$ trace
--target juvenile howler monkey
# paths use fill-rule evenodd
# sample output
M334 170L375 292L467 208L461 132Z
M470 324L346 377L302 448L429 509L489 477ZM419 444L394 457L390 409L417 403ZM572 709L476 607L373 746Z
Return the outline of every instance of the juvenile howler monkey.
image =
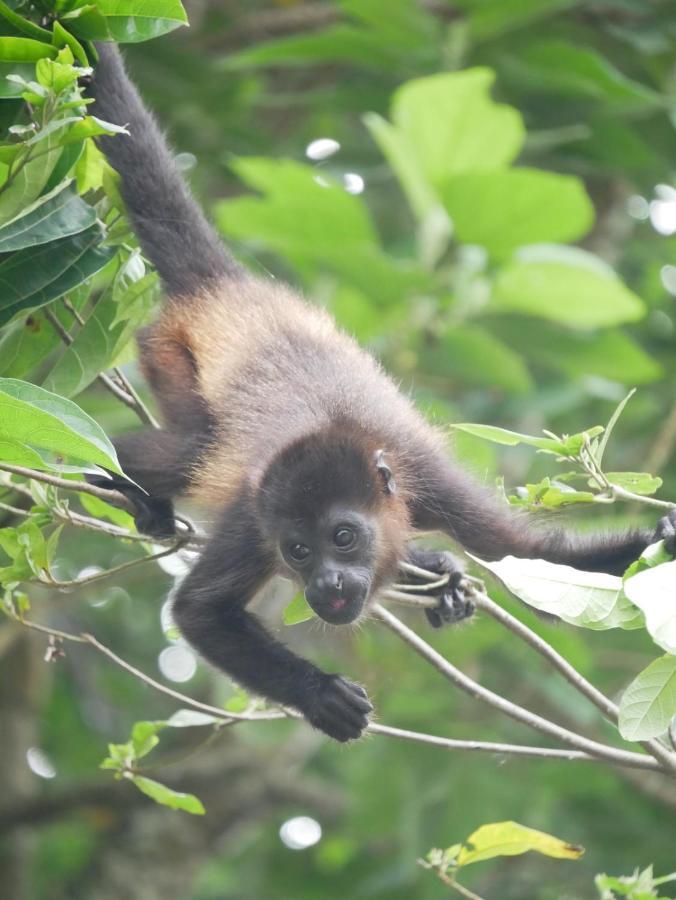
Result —
M313 610L329 624L354 622L380 589L394 579L400 558L453 576L429 618L434 626L472 613L458 588L460 569L450 555L412 548L407 541L416 530L445 532L471 552L492 560L508 555L537 557L586 569L620 573L656 537L676 538L676 514L662 520L657 530L583 539L537 528L502 504L450 460L442 438L414 409L376 362L320 310L308 304L286 285L250 274L231 257L192 198L154 121L125 72L116 47L99 44L100 59L90 89L97 117L128 126L129 135L101 138L101 148L122 179L121 191L141 246L159 272L168 298L157 322L139 336L141 366L155 394L166 425L160 430L129 435L117 443L121 465L148 495L121 480L113 483L136 501L139 527L156 536L173 530L171 497L187 493L218 512L218 524L197 563L180 587L173 611L181 632L202 656L251 690L300 711L310 723L341 742L360 736L372 707L363 689L338 675L325 673L274 639L245 607L272 574L283 573L300 583Z

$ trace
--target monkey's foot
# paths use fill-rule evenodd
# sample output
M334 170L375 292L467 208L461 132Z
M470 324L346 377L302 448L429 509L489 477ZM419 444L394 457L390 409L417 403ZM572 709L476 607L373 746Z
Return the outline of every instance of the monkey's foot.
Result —
M365 690L360 686L339 675L324 675L319 690L313 700L310 709L303 710L305 716L312 725L336 740L342 742L359 738L368 724L368 715L373 709Z
M676 509L672 509L661 519L659 520L654 537L655 541L660 540L664 540L666 549L672 556L676 556Z
M133 515L136 527L139 532L158 539L173 537L176 533L173 506L171 500L151 496L145 493L138 487L125 479L114 476L110 478L100 475L87 475L86 479L89 484L111 490L116 490L123 494L133 505L134 511Z
M439 576L448 575L448 582L442 587L430 588L429 595L438 598L438 606L425 609L425 614L432 627L438 628L445 624L455 624L473 615L475 607L468 595L462 567L451 553L444 551L433 551L414 546L409 548L409 559L412 564ZM417 585L425 585L424 580L410 575L408 580Z

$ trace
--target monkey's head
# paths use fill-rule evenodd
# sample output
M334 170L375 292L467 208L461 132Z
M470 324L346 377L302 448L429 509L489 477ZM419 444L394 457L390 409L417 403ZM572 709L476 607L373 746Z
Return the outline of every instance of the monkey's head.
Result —
M330 624L347 624L357 620L377 591L396 576L398 561L403 553L408 530L406 505L398 490L384 451L364 444L364 439L346 429L334 427L329 431L302 439L289 446L270 466L262 482L259 497L259 506L265 535L276 544L284 569L303 585L307 601L317 615Z

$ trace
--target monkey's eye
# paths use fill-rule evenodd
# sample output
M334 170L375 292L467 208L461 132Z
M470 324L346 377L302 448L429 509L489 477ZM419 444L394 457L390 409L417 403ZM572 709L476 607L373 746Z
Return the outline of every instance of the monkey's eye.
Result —
M348 550L353 546L356 540L356 535L354 529L344 526L340 526L334 534L333 540L336 547L342 550Z
M289 556L296 562L302 562L306 560L310 554L310 548L301 543L295 543L289 549Z

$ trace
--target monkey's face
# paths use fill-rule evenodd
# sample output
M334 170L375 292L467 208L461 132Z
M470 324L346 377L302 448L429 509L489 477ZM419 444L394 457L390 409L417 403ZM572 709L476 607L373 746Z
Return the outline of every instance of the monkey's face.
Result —
M330 624L347 624L357 620L369 597L373 581L376 540L376 526L360 512L335 508L312 522L295 522L287 527L280 541L280 549L285 562L303 582L307 601L316 614Z

